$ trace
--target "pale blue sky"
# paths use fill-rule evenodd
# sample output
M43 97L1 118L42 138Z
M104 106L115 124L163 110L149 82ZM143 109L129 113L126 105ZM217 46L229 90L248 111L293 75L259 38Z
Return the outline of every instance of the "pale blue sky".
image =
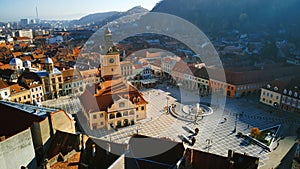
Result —
M18 21L22 18L28 18L32 19L35 18L35 9L37 4L38 6L39 19L77 19L85 15L99 12L116 11L125 11L135 6L141 6L147 9L151 10L160 0L0 0L0 22L14 21Z

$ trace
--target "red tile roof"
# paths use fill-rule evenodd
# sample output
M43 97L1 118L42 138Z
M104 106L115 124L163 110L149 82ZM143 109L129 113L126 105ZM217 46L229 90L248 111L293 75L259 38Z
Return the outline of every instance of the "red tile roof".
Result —
M56 130L56 132L52 140L47 153L47 158L50 159L59 154L60 153L64 156L66 155L73 150L78 150L79 148L79 135L74 134L60 131L58 130Z
M255 83L259 83L271 81L277 78L279 78L293 75L298 74L300 73L300 67L298 66L286 64L277 64L275 65L268 65L262 68L263 67L252 67L240 68L226 69L225 72L226 79L227 83L235 85L248 84ZM222 75L222 70L218 69L210 68L206 68L209 73L210 79L217 80L221 81L222 79L220 75Z
M4 81L0 79L0 89L7 88L8 86L8 84Z
M100 84L97 84L93 87L88 89L80 96L80 100L82 104L83 104L86 111L87 112L101 111L105 111L113 104L115 99L116 100L120 98L120 97L127 98L133 103L138 105L141 104L147 104L148 102L143 98L142 93L139 92L136 88L125 82L123 80L121 77L114 77L114 79L106 80L102 83L102 87L99 91L98 89L96 94L94 94L96 88L97 90L99 85ZM140 100L136 101L137 100L133 98L138 98L139 96Z

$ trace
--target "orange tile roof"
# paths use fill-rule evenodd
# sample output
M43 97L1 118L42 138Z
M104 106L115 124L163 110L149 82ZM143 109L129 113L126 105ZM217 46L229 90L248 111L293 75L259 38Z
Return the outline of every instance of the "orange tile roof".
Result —
M80 96L80 100L85 107L86 111L87 112L92 111L90 112L97 111L106 111L108 107L110 107L114 102L114 100L120 98L120 97L127 98L133 103L137 105L144 104L148 104L148 103L143 97L142 93L137 90L136 88L131 85L124 82L120 75L119 77L114 76L113 79L106 80L102 83L102 87L99 91L98 89L96 94L92 94L94 90L93 89L87 90ZM140 98L138 102L136 98ZM94 97L96 98L94 99L90 99ZM97 89L98 85L94 85L96 86Z
M30 38L28 37L18 37L17 40L30 40Z
M13 52L14 57L17 57L22 55L22 52Z
M0 79L0 89L7 88L8 86L6 82Z
M67 161L63 162L57 162L51 166L51 169L78 169L80 164L80 160L81 152L77 152L77 153L70 157Z
M14 84L10 86L10 90L12 95L15 94L28 90L18 84Z
M3 64L5 65L0 65L0 69L10 69L10 65L8 64Z
M68 70L64 70L63 69L62 74L64 81L64 83L67 83L79 81L83 80L81 75L78 69L66 69Z

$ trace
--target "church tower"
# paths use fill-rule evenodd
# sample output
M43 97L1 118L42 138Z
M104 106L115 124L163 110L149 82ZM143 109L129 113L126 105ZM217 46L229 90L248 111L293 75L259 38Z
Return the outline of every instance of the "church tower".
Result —
M46 71L50 74L54 73L54 64L51 58L47 57L45 61L45 65Z

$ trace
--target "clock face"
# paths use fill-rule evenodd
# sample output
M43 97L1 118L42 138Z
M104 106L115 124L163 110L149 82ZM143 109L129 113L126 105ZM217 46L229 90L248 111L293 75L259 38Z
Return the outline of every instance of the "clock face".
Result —
M114 63L114 59L112 58L110 58L109 61L110 63Z

